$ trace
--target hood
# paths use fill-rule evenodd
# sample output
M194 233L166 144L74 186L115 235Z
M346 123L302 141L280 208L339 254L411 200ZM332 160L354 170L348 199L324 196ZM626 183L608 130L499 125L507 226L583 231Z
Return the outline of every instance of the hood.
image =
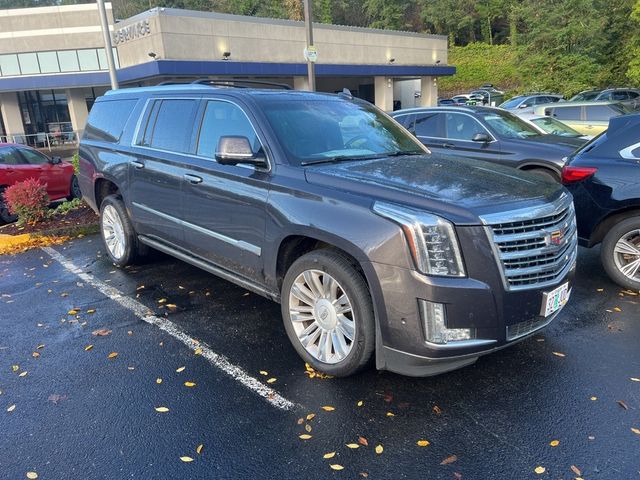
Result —
M459 225L480 225L479 216L527 207L535 207L555 199L563 190L561 185L540 179L534 175L486 162L441 155L431 154L415 156L393 157L362 161L351 161L334 164L324 164L306 167L306 178L309 183L367 196L374 199L421 209L443 217Z

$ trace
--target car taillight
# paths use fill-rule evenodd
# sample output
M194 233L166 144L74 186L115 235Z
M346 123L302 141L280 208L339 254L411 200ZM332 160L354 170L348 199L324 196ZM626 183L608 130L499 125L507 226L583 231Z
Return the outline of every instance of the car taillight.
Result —
M573 183L581 181L595 174L598 168L592 167L563 166L562 175L562 183L565 184Z

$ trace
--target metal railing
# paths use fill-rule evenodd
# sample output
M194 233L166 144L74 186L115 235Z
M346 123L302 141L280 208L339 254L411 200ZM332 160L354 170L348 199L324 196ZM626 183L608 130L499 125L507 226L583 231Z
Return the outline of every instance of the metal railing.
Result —
M32 134L16 134L0 135L0 143L11 143L27 145L40 149L45 149L50 152L60 148L77 147L82 132L73 129L72 131L56 132L49 133L43 132Z

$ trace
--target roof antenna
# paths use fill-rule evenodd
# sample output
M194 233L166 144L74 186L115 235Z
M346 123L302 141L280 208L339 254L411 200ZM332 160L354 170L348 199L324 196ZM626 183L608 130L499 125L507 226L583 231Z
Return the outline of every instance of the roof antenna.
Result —
M340 95L345 96L350 99L354 98L351 92L348 88L344 87L342 91L341 93L340 91Z

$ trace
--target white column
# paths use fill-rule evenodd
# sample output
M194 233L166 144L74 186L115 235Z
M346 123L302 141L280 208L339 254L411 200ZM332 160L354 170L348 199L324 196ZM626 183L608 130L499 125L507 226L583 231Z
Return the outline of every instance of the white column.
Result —
M294 88L295 90L299 90L310 91L308 77L303 77L297 76L293 78L294 82L293 81Z
M4 124L7 136L9 137L9 141L21 141L21 137L25 134L17 93L13 92L0 93L0 110ZM16 136L17 138L12 138L12 136Z
M68 103L69 112L73 130L78 132L78 139L84 130L88 115L88 111L84 91L83 89L79 88L77 89L67 89L66 92Z
M389 77L376 76L374 79L374 91L375 105L379 108L386 112L391 112L393 109L393 78Z
M421 106L428 107L437 106L438 91L437 84L437 77L425 76L421 78Z

